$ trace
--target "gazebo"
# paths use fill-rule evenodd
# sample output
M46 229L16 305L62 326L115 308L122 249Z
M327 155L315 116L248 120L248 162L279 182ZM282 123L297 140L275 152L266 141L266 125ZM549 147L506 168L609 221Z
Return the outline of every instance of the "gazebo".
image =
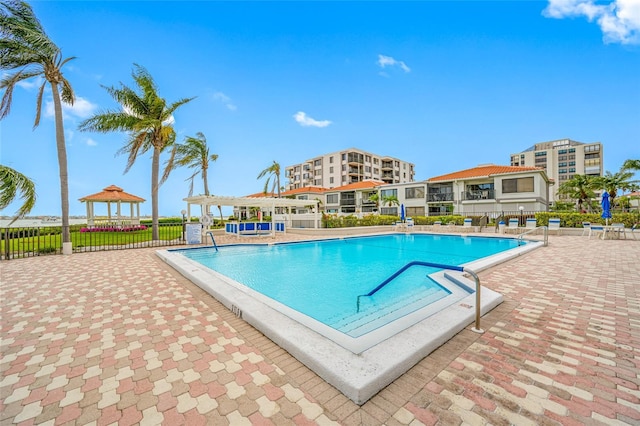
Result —
M86 196L78 200L82 202L86 202L87 220L87 226L97 226L111 225L120 226L140 225L140 203L144 203L145 199L125 192L118 186L113 185L104 188L102 192ZM107 203L107 216L95 216L94 203ZM122 204L129 204L130 209L130 213L128 217L122 216ZM115 215L112 215L112 204L115 204Z

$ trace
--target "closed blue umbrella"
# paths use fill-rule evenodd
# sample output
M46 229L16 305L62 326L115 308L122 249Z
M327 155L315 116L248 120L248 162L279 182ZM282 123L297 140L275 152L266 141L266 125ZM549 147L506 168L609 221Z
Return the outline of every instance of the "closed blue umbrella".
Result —
M605 222L607 226L608 224L608 220L612 217L610 209L610 206L609 195L607 191L604 191L602 195L601 205L602 207L602 212L601 217L605 219Z
M401 204L400 209L400 216L401 222L405 223L405 209L404 204Z

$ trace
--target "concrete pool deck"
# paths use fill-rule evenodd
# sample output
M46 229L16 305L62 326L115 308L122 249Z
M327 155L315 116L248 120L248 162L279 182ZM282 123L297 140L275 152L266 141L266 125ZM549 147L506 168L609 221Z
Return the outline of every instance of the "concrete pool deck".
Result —
M0 424L319 424L372 425L429 424L640 424L640 241L591 239L571 236L549 236L550 245L479 273L483 285L504 295L504 302L483 318L484 335L465 329L359 407L282 349L160 260L154 248L51 256L0 262L1 295Z

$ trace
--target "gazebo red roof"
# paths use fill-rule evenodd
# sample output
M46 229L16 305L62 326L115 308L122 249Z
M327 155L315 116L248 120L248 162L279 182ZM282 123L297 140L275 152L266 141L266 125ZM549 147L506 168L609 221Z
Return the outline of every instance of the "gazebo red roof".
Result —
M146 200L142 198L125 192L121 188L112 184L111 186L104 188L103 191L95 194L89 195L79 199L79 201L83 202L87 201L108 202L115 202L119 201L124 202L143 202Z

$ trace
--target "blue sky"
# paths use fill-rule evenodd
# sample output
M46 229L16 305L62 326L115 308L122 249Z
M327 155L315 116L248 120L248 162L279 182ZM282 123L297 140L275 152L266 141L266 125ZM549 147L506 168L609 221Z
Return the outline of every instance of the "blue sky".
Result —
M134 62L146 67L157 83L160 95L170 102L186 97L198 97L175 112L175 126L179 141L200 131L206 135L211 151L220 157L210 168L209 189L216 195L241 196L261 191L265 182L256 176L275 160L284 167L319 155L353 147L415 163L416 181L486 163L509 164L510 155L539 142L564 138L604 144L605 169L616 172L627 158L640 158L640 0L607 2L555 1L381 2L304 2L36 1L31 4L49 36L59 45L65 57L76 56L63 70L78 96L74 107L65 109L71 215L85 215L85 206L77 200L113 184L146 199L141 213L151 214L151 154L141 156L126 175L126 156L116 156L127 135L77 132L78 123L93 114L118 107L102 86L133 85L131 74ZM0 122L0 162L28 175L37 185L38 201L31 215L60 215L59 183L50 92L45 92L45 117L34 131L37 80L15 89L11 114ZM190 170L176 170L160 190L160 215L178 215L188 192ZM14 202L2 214L11 215L18 209ZM196 181L195 194L203 192L201 181Z

